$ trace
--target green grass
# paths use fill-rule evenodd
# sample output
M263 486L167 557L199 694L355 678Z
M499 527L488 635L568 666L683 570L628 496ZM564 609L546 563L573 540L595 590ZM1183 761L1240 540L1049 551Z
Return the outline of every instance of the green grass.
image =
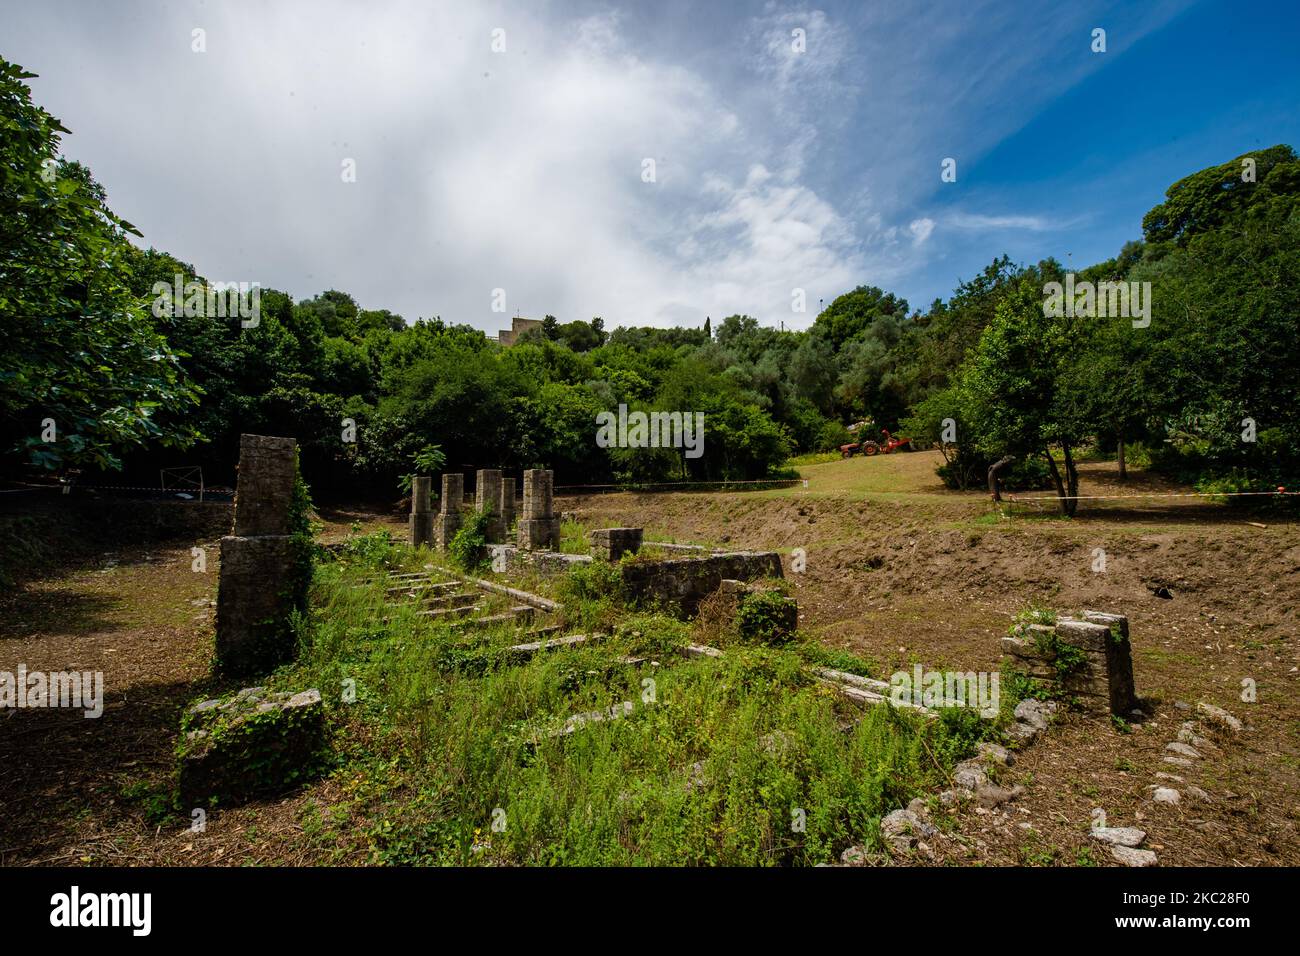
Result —
M465 634L420 618L411 607L384 605L382 580L362 583L366 572L413 563L399 546L362 546L317 570L312 617L298 663L275 674L278 687L319 686L339 725L337 778L345 783L361 830L315 808L303 812L307 839L324 846L361 840L375 862L400 864L655 865L807 865L833 861L850 844L878 847L879 816L943 784L945 774L992 725L955 719L928 721L886 706L858 712L810 677L809 660L861 673L871 664L846 654L797 644L782 649L733 646L722 659L687 660L677 650L692 638L689 624L652 614L633 614L611 605L609 596L588 596L601 614L619 613L608 641L520 661L503 652L513 633ZM634 702L630 716L589 725L563 738L551 735L570 716L624 702ZM356 703L339 702L344 680L355 681ZM807 823L799 833L791 825L797 809ZM596 610L569 607L574 619Z

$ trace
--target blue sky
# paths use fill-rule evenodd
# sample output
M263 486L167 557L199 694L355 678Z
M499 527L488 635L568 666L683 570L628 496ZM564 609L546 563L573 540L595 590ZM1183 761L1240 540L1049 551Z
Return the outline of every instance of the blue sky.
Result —
M1173 180L1253 148L1300 141L1300 6L1293 2L1047 2L813 3L388 2L176 3L0 0L0 53L38 73L34 96L73 130L63 151L91 166L117 211L143 229L145 241L195 264L210 279L259 282L304 297L333 286L353 293L363 305L497 329L514 314L606 319L607 324L695 325L738 311L800 329L811 323L819 303L862 283L883 286L923 308L1003 252L1023 262L1051 255L1081 267L1116 254ZM941 162L957 160L957 182L940 181ZM1106 30L1106 53L1091 51L1093 28Z

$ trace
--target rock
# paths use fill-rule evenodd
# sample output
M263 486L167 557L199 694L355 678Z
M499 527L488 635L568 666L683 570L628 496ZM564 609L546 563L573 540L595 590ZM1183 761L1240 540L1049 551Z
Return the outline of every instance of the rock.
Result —
M946 806L953 806L959 803L970 800L973 795L969 789L961 788L956 788L943 791L940 793L938 798L941 805Z
M1042 701L1034 699L1029 699L1019 702L1014 711L1014 715L1018 720L1029 724L1040 731L1046 729L1051 718L1057 712L1058 706L1055 701Z
M1166 750L1184 757L1191 758L1199 758L1201 755L1196 749L1184 743L1178 742L1171 742L1166 744Z
M1153 775L1158 779L1169 780L1180 783L1184 782L1184 778L1176 774L1161 772L1157 772Z
M966 789L974 791L989 781L983 769L979 766L977 761L967 760L957 765L953 774L953 782L957 785Z
M1021 785L1016 785L1009 789L992 784L985 784L976 789L975 796L980 806L990 808L996 807L1013 800L1023 794L1024 789Z
M840 858L841 864L845 866L865 866L869 859L867 854L863 848L859 846L851 846L843 851Z
M928 815L928 809L925 800L918 797L909 802L907 810L919 817L924 817Z
M1166 756L1162 758L1163 762L1185 768L1191 768L1195 766L1193 762L1187 758L1181 757Z
M179 752L180 766L179 786L182 797L190 807L214 797L230 804L257 795L279 792L319 771L325 746L324 731L324 710L319 690L312 689L296 693L267 693L259 687L245 689L226 699L205 701L188 710L182 722L183 744Z
M1221 708L1203 701L1197 704L1197 711L1209 719L1235 732L1240 732L1244 727L1240 720Z
M1171 788L1157 787L1152 794L1154 802L1175 805L1180 803L1180 796L1179 791Z
M1122 864L1132 867L1149 867L1157 864L1157 856L1153 851L1133 848L1128 846L1111 846L1112 857Z
M980 741L976 748L979 756L994 763L1004 766L1012 766L1016 760L1009 750L998 744L986 741Z
M1178 741L1198 748L1207 749L1214 745L1207 739L1196 735L1193 724L1189 721L1182 724L1177 736Z
M1213 802L1209 794L1202 789L1196 786L1186 786L1183 792L1188 796L1202 802Z
M1146 831L1131 827L1093 827L1090 832L1092 838L1112 846L1137 847L1146 839Z
M1183 701L1175 701L1174 705L1177 710L1188 712L1192 710L1191 705Z
M1007 734L1020 743L1027 743L1031 741L1040 733L1039 729L1028 723L1020 721L1016 721L1007 728Z
M937 833L937 829L924 821L910 810L901 809L893 811L882 819L880 823L881 834L886 843L898 851L905 852L913 848L918 838L930 837Z

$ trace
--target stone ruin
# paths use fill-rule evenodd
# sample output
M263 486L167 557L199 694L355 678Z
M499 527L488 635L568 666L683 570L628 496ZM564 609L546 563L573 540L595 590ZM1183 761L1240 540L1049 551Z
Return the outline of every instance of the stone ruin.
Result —
M643 528L610 528L593 530L589 534L593 558L614 562L619 562L625 553L635 553L640 550L643 538Z
M1128 620L1124 615L1085 610L1082 620L1062 616L1055 625L1029 624L1017 635L1002 638L1001 645L1005 654L1004 669L1018 671L1032 678L1052 683L1065 693L1075 698L1085 712L1100 716L1113 715L1127 719L1138 706L1134 682ZM1057 667L1065 649L1071 649L1080 659L1070 668Z
M431 479L427 477L413 477L412 485L411 513L408 520L409 539L412 548L432 546L434 539L434 515L431 509Z
M558 550L560 543L560 519L553 511L553 472L545 469L529 469L524 472L523 499L523 510L518 523L518 548L523 551Z
M435 539L438 550L445 552L462 523L461 511L464 498L464 476L459 473L445 473L442 477L442 494L440 504L440 510L435 523Z
M440 509L435 515L429 502L430 477L413 478L412 510L409 520L409 542L412 547L428 546L445 552L453 538L463 525L464 491L464 474L448 472L443 474ZM475 509L487 511L490 517L486 534L488 543L501 543L506 540L515 521L515 479L503 477L498 469L480 469L475 476Z
M221 555L216 617L216 658L219 669L229 674L250 674L267 670L292 658L294 651L292 636L285 626L295 598L286 582L294 563L294 546L290 525L290 510L296 475L296 443L295 439L242 434L241 438L233 532L220 540Z
M226 698L206 700L188 709L183 718L181 744L179 748L179 790L182 800L194 804L214 797L231 803L253 796L278 792L305 778L316 769L325 751L325 714L319 690L311 689L294 694L286 692L268 693L263 687L250 687Z

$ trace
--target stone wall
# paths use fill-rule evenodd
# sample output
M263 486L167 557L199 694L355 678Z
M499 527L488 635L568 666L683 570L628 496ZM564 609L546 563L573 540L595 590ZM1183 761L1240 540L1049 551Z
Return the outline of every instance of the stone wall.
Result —
M1017 671L1053 685L1063 693L1076 699L1085 711L1099 715L1111 714L1127 718L1137 706L1133 675L1128 623L1124 615L1085 611L1082 619L1060 617L1055 625L1030 624L1023 627L1017 635L1003 637L1001 644L1005 654L1004 669Z
M625 563L621 566L624 586L630 598L646 603L661 602L687 613L693 613L701 600L718 589L725 578L740 581L783 577L779 553L773 552L733 552L700 557L678 558L654 561L640 560Z

